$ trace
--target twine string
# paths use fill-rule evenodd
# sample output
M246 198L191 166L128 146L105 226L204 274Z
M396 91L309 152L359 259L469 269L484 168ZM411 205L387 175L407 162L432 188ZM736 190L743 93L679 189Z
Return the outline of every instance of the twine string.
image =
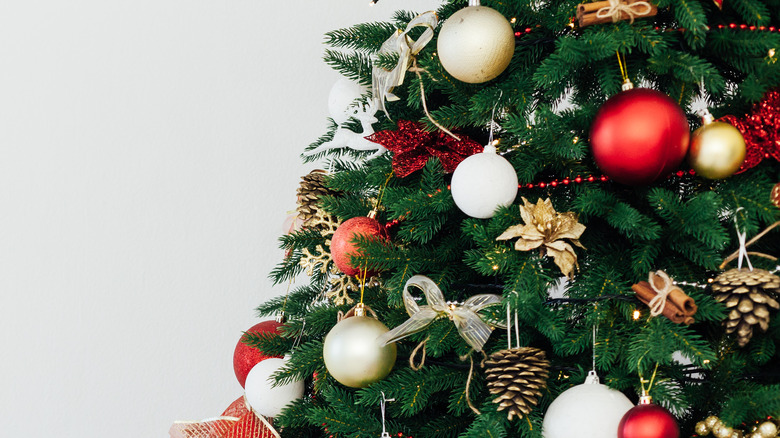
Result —
M631 3L626 3L619 0L609 0L610 5L602 8L597 11L596 18L611 18L613 23L620 21L624 12L629 18L629 22L633 23L635 17L641 17L649 14L652 12L652 8L649 2L643 1L639 1ZM646 8L643 11L642 8Z

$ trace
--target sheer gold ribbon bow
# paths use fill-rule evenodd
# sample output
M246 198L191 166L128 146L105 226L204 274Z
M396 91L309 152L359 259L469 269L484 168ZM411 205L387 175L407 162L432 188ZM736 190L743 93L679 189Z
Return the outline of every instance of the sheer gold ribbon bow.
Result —
M475 351L481 351L494 327L482 320L477 312L489 306L498 304L502 301L500 296L492 294L481 294L470 297L463 304L446 302L440 288L429 278L422 275L415 275L407 281L403 291L403 298L405 306L410 318L399 326L381 336L376 340L383 346L425 329L437 318L446 317L453 321L461 336ZM409 291L410 286L415 286L423 291L427 299L428 305L419 306Z
M409 22L405 30L398 29L394 34L383 43L377 55L385 55L393 53L398 53L398 61L393 69L387 70L375 64L372 70L372 85L373 95L380 109L390 118L384 104L385 100L390 101L400 100L391 92L394 87L402 85L406 73L413 61L413 57L417 55L433 38L434 30L438 23L438 18L435 12L429 11L419 15ZM426 28L416 41L407 35L414 27L423 27Z

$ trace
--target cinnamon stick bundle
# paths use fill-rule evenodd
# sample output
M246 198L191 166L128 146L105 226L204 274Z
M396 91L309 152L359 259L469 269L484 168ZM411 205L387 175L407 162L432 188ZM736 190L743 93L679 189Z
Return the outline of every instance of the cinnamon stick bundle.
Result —
M577 7L577 11L576 16L581 27L598 24L614 22L612 16L600 17L597 16L599 10L606 8L608 9L612 6L609 1L597 1L592 3L580 4ZM649 13L643 14L636 13L636 11L645 12L645 8L634 8L634 18L643 18L657 15L658 9L656 5L649 1L651 8ZM619 11L619 20L629 20L631 17L626 11ZM621 0L621 3L627 6L630 6L642 0Z
M693 317L697 310L697 306L694 300L682 291L679 287L673 286L667 298L662 314L675 323L682 323L689 325L695 322ZM640 301L647 305L657 294L654 288L647 282L643 281L631 286ZM664 287L663 279L657 276L652 276L656 288L661 289Z

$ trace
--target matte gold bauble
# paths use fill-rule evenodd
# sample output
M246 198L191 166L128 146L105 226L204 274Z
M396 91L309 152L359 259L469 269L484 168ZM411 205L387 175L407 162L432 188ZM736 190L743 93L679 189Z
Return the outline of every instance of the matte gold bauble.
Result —
M730 176L739 169L745 159L746 145L741 133L733 125L722 122L709 122L705 119L705 124L692 133L688 157L689 162L698 175L710 179L722 179Z
M437 51L441 64L447 72L458 80L469 83L483 83L495 78L507 68L512 58L515 47L514 31L505 17L497 11L491 8L477 5L464 8L455 13L445 21L440 30L437 42Z
M389 330L385 325L376 319L366 316L353 316L343 319L334 326L325 338L323 350L324 362L329 373L339 382L346 386L357 388L363 388L386 377L392 369L396 359L396 344L392 343L383 347L375 340Z

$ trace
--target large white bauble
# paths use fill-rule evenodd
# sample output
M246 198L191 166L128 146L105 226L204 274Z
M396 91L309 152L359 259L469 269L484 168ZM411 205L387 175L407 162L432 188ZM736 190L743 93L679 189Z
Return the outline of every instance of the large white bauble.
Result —
M542 438L618 438L618 425L627 411L634 407L633 403L622 393L607 386L600 384L595 372L591 371L585 383L571 388L560 394L549 407L543 421Z
M469 6L455 13L445 21L440 30L437 42L437 52L441 62L446 71L458 80L469 83L482 83L495 78L505 70L511 61L515 47L514 32L510 24L502 14L491 8L483 6Z
M350 118L350 109L363 94L367 92L367 88L360 84L347 78L342 77L333 85L330 91L328 99L328 107L330 116L337 124L342 125Z
M451 192L455 203L461 211L474 218L491 218L499 206L507 206L514 202L518 189L518 180L516 172L512 165L504 158L496 153L496 148L488 144L482 152L468 157L459 164L453 174L451 182Z
M248 373L245 384L245 392L246 400L253 410L264 416L271 417L277 416L285 406L302 397L304 392L304 381L297 381L274 387L274 380L270 377L285 364L287 359L275 358L268 358L257 363Z
M392 369L396 359L397 352L395 342L382 347L376 338L390 330L384 324L373 318L365 316L353 316L340 320L327 335L324 342L323 351L324 362L329 373L339 382L346 386L357 388L363 388L386 377Z

